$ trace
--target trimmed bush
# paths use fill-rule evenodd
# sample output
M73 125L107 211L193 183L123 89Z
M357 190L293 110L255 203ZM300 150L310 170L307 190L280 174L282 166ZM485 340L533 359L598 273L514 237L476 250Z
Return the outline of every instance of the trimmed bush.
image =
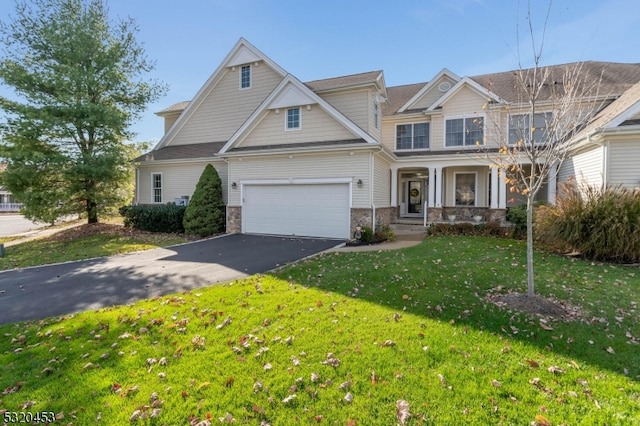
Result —
M150 205L124 206L119 209L120 215L124 217L124 225L139 230L151 232L174 233L184 233L184 229L182 224L185 211L185 207L176 205L172 203L161 205Z
M430 235L456 235L479 236L506 237L513 237L514 233L513 228L507 228L503 227L497 222L492 221L481 224L475 224L463 222L454 224L448 223L432 223L427 230Z
M223 202L221 180L215 168L209 163L203 171L188 205L185 212L183 222L185 233L189 235L198 235L202 237L207 237L225 231L225 208Z
M540 210L536 224L536 237L546 244L559 250L571 250L579 253L589 259L625 263L633 263L640 262L640 191L624 189L619 187L602 189L591 187L584 188L582 191L574 185L566 185L562 190L555 206L548 206Z

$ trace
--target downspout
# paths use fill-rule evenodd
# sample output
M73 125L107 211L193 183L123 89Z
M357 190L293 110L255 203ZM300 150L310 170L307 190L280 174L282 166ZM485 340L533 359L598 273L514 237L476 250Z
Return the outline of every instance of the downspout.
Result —
M371 202L372 214L372 230L374 234L376 231L376 207L374 201L374 189L375 167L375 156L383 152L383 148L380 147L379 151L371 154L370 159L370 175L369 179L370 185L370 194L369 194Z

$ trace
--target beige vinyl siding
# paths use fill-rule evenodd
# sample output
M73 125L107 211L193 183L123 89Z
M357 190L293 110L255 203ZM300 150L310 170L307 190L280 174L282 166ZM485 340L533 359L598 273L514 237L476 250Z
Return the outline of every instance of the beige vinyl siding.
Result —
M214 88L208 93L203 101L192 113L188 120L181 125L170 144L175 145L211 142L228 140L233 134L247 119L273 90L281 80L280 76L265 64L260 62L258 66L252 65L252 86L248 89L240 89L239 83L240 67L235 67L235 72L230 68L223 70L224 74Z
M302 179L345 178L351 179L353 184L352 207L357 208L370 208L369 190L370 164L370 153L355 153L350 156L348 151L334 154L295 154L291 156L246 157L241 159L229 159L229 178L231 182L237 182L238 187L229 193L229 206L241 206L241 195L240 184L242 180ZM358 188L356 184L359 178L363 180L363 188Z
M164 115L164 130L165 134L168 132L171 127L176 121L180 115L182 113L180 112L176 112Z
M455 81L445 76L444 76L437 81L433 85L430 90L425 93L412 105L410 105L408 109L427 109L447 92L441 92L438 88L441 83L448 82L451 86L455 85Z
M374 182L373 203L377 209L378 208L386 207L390 206L391 181L390 180L390 163L379 155L374 155L373 159L374 161Z
M368 125L365 129L368 133L374 137L376 141L381 141L382 129L382 105L378 104L378 121L376 124L375 113L375 107L376 99L377 95L369 90L368 95L369 99L368 101L369 111L368 115L369 119L368 121Z
M175 198L186 196L192 197L196 185L203 171L207 164L212 164L216 169L222 181L223 197L226 203L227 174L228 176L226 163L220 161L210 162L201 162L178 164L159 164L151 165L143 164L138 167L138 183L137 190L138 204L152 204L152 173L162 173L162 188L163 204L174 201Z
M603 174L603 165L604 147L597 145L593 145L587 149L573 155L564 161L560 168L558 176L558 182L565 182L571 179L575 179L580 184L584 184L598 187L602 186L604 177Z
M300 107L301 129L297 130L285 130L285 121L287 117L287 108L281 108L277 114L275 110L267 110L262 119L250 133L237 146L242 147L285 144L304 142L317 142L354 139L356 136L335 120L317 105L312 105L310 111L304 106Z
M484 120L484 134L486 139L488 135L495 134L493 127L504 121L498 114L487 114L484 108L486 99L477 92L467 87L463 87L448 100L447 100L442 109L442 117L433 118L431 128L431 149L435 150L448 149L449 150L461 148L449 148L445 147L445 120L450 119L466 117L481 116ZM465 148L469 150L479 149L471 146ZM487 148L493 145L490 143L486 144Z
M369 106L371 103L369 90L362 90L358 91L354 91L325 94L319 95L326 101L361 128L365 130L369 130L370 118L369 112L371 111Z
M628 188L640 188L640 140L636 135L634 139L614 140L609 143L608 185L615 186L619 185Z
M443 174L445 189L443 196L443 205L453 207L455 204L455 173L476 173L476 205L472 207L487 207L489 202L488 197L488 189L489 175L490 171L488 167L447 167Z

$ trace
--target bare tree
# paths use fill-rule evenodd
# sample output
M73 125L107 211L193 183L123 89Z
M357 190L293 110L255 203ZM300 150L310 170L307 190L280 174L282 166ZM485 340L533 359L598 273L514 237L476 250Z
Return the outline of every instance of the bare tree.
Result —
M533 67L524 68L518 51L518 69L513 72L512 89L515 94L515 101L487 103L493 133L490 137L499 147L497 153L484 150L483 157L502 172L511 191L519 194L526 199L527 259L528 296L535 296L534 275L534 264L533 217L534 203L539 192L549 180L557 175L559 167L569 154L573 137L603 105L603 100L598 94L602 75L589 72L582 62L552 67L542 66L544 38L551 9L551 1L544 22L541 42L536 41L530 2L527 10L528 33L531 39L532 59Z

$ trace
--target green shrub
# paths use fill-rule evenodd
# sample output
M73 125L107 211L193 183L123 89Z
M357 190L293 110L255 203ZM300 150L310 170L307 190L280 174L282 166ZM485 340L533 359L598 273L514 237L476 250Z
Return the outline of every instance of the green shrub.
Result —
M224 231L225 227L225 209L222 196L222 187L220 178L215 168L209 163L203 171L188 205L185 212L183 223L186 235L198 235L202 237L207 237Z
M359 240L362 242L366 243L370 243L374 241L374 234L371 227L366 226L362 226L360 230L360 236Z
M527 207L526 203L521 205L513 206L508 207L506 213L506 220L513 224L514 228L518 231L526 232L527 226Z
M540 210L536 228L536 238L556 249L572 250L580 253L587 258L595 260L621 262L640 262L640 191L624 189L618 187L601 189L590 187L581 190L575 186L564 186L555 205Z
M176 205L172 203L161 205L148 205L124 206L119 209L120 215L124 217L124 226L131 227L140 230L151 232L176 233L184 233L184 229L182 224L185 211L185 207Z
M432 223L427 230L430 235L443 235L447 236L456 235L479 236L506 237L513 237L513 228L506 228L501 226L499 222L492 221L481 224L475 224L464 222L454 224L446 223Z

